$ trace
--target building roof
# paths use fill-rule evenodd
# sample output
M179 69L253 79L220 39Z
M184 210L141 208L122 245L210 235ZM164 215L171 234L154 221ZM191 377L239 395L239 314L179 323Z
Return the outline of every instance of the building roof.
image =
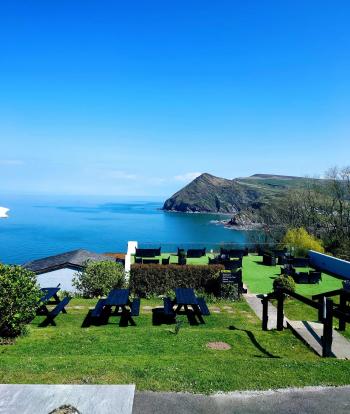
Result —
M83 268L85 264L88 260L95 261L115 261L115 258L101 254L96 253L81 249L71 251L48 257L28 262L22 265L27 269L32 271L38 274L60 269L65 268L71 268L79 270Z

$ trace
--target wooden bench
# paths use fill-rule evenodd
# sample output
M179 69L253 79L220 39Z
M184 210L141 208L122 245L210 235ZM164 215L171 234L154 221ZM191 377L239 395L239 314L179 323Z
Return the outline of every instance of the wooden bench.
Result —
M98 318L100 317L104 307L106 300L107 299L99 299L94 309L92 310L91 315L92 318Z
M46 319L39 325L42 326L46 326L49 324L55 325L54 318L59 315L58 314L64 310L65 306L70 302L71 298L70 297L66 297L62 299L53 310L48 313Z
M197 302L199 307L202 314L202 315L206 316L210 315L210 312L208 308L204 298L203 297L199 297L198 299L197 297Z

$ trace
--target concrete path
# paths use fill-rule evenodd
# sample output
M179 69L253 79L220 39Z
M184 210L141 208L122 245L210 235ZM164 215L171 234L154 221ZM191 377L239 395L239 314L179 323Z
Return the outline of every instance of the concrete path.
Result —
M135 393L133 414L227 414L280 414L298 414L302 413L313 414L327 414L331 413L342 414L350 414L350 387L308 387L300 389L289 389L273 391L255 392L238 392L226 394L217 394L208 396L183 393L171 393L137 392Z
M74 407L82 414L132 414L135 385L46 385L0 384L0 414L47 414L63 405L70 405Z
M322 351L321 338L323 334L323 324L318 322L298 321L292 321L288 320L288 325L293 331L299 337L319 355L322 356ZM333 329L333 335L332 352L335 357L341 359L350 359L350 342L337 331Z
M245 293L247 294L243 294L243 296L251 308L260 320L262 320L262 305L261 301L262 299L262 295L258 295L250 293ZM277 321L277 310L269 301L268 308L268 330L271 330L276 329ZM284 318L284 327L287 327L287 320L288 319Z

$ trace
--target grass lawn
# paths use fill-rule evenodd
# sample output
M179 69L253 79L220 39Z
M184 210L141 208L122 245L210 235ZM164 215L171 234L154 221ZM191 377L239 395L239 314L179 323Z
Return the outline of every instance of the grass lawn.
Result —
M206 255L199 258L186 258L186 264L191 265L208 265L208 257L213 258L215 257L215 254L207 253ZM178 264L178 258L177 253L163 253L159 256L156 256L149 259L153 259L160 260L163 258L167 258L166 259L170 257L170 264ZM131 264L133 264L135 259L135 255L131 255Z
M43 317L37 317L30 326L30 334L18 339L14 345L0 345L0 383L98 383L102 384L135 383L139 390L155 390L203 392L275 388L293 386L318 385L341 385L350 383L350 362L331 359L320 359L288 330L263 332L259 321L245 302L220 302L214 306L222 311L205 318L205 325L189 326L186 316L180 316L185 322L178 335L173 334L174 325L152 326L152 311L142 308L146 306L153 307L161 304L161 300L142 300L141 305L141 315L135 319L137 326L124 328L118 326L118 318L112 317L108 325L83 328L81 326L90 306L94 306L95 300L73 299L70 303L67 315L60 314L56 319L57 327L37 327ZM207 349L206 344L210 341L223 341L231 345L232 349L224 351Z
M248 285L249 291L253 293L268 293L272 291L273 281L276 277L280 275L280 266L266 266L262 264L262 257L260 256L249 255L243 258L243 282ZM342 287L342 281L326 273L322 273L322 281L318 284L296 284L296 292L308 296L332 290L338 289ZM306 271L308 269L302 268L296 270Z

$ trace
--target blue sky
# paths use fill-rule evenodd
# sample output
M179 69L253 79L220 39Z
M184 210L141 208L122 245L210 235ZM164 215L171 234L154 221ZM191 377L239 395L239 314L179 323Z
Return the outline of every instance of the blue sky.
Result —
M349 165L350 70L350 3L346 1L138 1L130 2L108 1L14 1L0 4L0 193L31 193L169 196L201 171L229 178L260 173L307 175L322 174L328 167Z

